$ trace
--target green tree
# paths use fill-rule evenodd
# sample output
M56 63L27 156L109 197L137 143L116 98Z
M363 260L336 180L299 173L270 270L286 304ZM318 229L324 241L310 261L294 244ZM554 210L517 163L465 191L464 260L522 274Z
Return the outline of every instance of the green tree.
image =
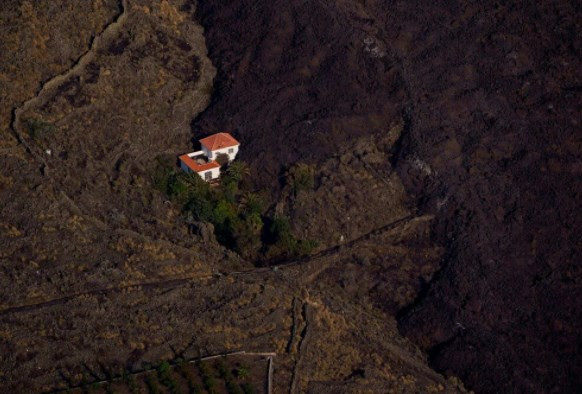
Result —
M232 221L236 218L237 214L236 208L233 204L226 200L222 199L217 202L214 208L213 213L213 220L214 224L218 225L223 224L228 220Z
M228 167L226 172L227 176L233 180L238 183L245 177L250 175L250 168L245 162L241 161L235 161L230 163Z
M269 232L271 244L267 251L267 257L272 258L282 255L287 256L298 256L310 254L317 245L316 241L298 239L291 233L291 226L288 218L283 216L276 216L270 226Z
M235 240L236 250L243 258L252 260L256 258L262 246L261 234L263 227L263 221L261 217L258 213L251 213L243 216L242 220L237 221L233 230L233 235Z
M239 186L238 182L232 179L225 176L222 180L220 191L223 198L229 202L235 204L237 200L237 196L239 192Z
M288 218L284 216L276 216L270 228L270 232L274 243L282 247L287 250L292 250L295 242L296 242L291 232L291 226Z
M240 203L242 210L247 214L258 214L260 215L263 211L264 204L263 200L260 195L250 192L246 192L242 197Z
M221 166L223 166L229 162L229 158L228 154L222 153L221 153L217 155L216 160Z
M164 193L168 193L169 180L171 176L175 173L174 157L167 155L160 155L155 158L155 165L152 171L152 179L154 188Z
M174 173L169 176L167 183L167 193L170 198L174 201L180 204L183 204L187 202L189 198L189 190L188 185L184 181L184 177L178 173Z
M195 220L202 221L211 221L214 207L213 198L209 185L197 174L192 173L190 174L184 174L180 175L180 179L185 186L187 190L184 205L184 211L192 214L192 216Z

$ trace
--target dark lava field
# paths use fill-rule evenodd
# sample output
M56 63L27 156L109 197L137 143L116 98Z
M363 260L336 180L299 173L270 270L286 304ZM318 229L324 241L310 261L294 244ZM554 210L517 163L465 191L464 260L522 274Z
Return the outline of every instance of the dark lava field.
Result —
M118 377L153 371L157 365L241 351L268 355L275 368L271 379L261 370L249 371L260 392L359 393L393 392L572 393L582 388L582 65L582 5L577 1L275 0L103 0L84 5L68 0L46 2L7 0L0 5L0 392L49 392L68 389L84 391L91 381L98 393ZM197 139L217 131L229 131L242 143L239 158L250 167L246 185L265 199L264 218L285 214L296 237L318 241L308 256L277 260L278 268L250 261L216 241L211 224L187 219L176 201L155 188L152 176L160 157L174 157L194 149ZM288 170L299 163L313 169L314 183L300 192L290 186ZM254 359L250 364L264 369L268 359ZM246 356L238 354L231 363L244 363ZM217 392L233 392L225 382Z
M210 106L195 123L195 127L224 125L237 131L248 145L244 158L268 171L264 181L272 182L279 164L304 159L320 164L341 142L363 134L374 135L398 113L405 119L404 133L394 150L392 163L421 210L435 214L434 238L447 248L439 271L413 302L398 314L400 330L429 354L431 365L439 372L457 374L468 387L479 392L572 392L582 386L581 354L582 216L580 205L582 186L581 73L581 6L575 2L351 1L315 1L225 2L209 1L200 3L200 19L205 28L210 57L218 69L217 91Z

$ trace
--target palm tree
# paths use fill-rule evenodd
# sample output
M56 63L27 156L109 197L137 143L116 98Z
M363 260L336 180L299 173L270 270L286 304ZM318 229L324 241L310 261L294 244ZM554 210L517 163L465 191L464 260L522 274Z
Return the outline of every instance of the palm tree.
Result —
M250 170L249 166L245 163L241 161L235 161L230 164L227 170L227 174L235 181L239 182L246 176L250 176Z
M240 208L248 212L261 214L263 207L263 200L258 194L250 192L246 192L242 197L240 201Z
M237 377L240 379L245 379L249 376L249 372L247 367L245 366L240 366L237 370Z

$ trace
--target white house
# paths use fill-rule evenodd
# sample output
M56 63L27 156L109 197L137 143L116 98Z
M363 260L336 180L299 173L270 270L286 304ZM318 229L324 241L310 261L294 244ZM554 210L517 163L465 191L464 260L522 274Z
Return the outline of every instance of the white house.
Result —
M223 153L227 155L230 161L234 160L238 152L240 143L228 133L218 133L200 140L202 150L186 154L179 156L181 169L188 173L195 172L206 181L211 181L220 177L220 164L215 160L218 155Z
M229 134L222 132L207 137L200 140L202 150L210 160L215 160L219 154L224 154L228 155L230 161L234 160L238 152L240 143Z

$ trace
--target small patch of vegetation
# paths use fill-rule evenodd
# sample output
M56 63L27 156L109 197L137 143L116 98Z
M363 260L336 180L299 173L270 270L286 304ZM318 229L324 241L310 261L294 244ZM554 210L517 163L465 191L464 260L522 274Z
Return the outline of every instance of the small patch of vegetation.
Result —
M215 379L212 373L212 370L208 364L202 361L197 363L199 369L201 373L204 386L208 393L213 394L211 393L216 393L217 388L217 384Z
M315 186L315 170L314 166L303 163L299 163L290 167L287 172L285 178L287 185L289 185L295 196L301 191L306 190L312 190Z
M123 376L123 380L126 384L128 387L131 394L135 394L139 393L139 388L136 381L135 376L132 374L124 374Z
M175 381L172 376L171 368L170 364L166 361L161 364L157 369L157 372L159 380L168 390L172 394L178 394L179 392L177 385Z
M216 158L216 162L217 162L222 166L226 165L229 161L229 157L228 154L223 153L219 153Z
M224 381L226 385L227 390L229 394L244 394L243 391L235 380L233 375L231 371L226 364L224 360L220 360L216 362L216 367L219 373L219 375Z
M244 394L255 394L256 392L253 385L251 383L247 382L246 382L241 385Z
M155 188L163 192L175 203L181 207L185 216L195 221L211 223L214 227L214 232L218 242L241 255L245 259L256 261L298 256L309 254L317 244L313 241L297 239L292 233L288 218L284 217L271 218L265 215L265 203L260 194L243 189L244 180L250 175L249 167L243 162L239 161L232 162L221 177L220 186L212 187L195 173L189 174L177 169L169 157L158 158L152 181ZM313 187L313 168L300 165L291 171L296 190L302 190L307 187Z
M179 372L184 378L187 382L188 386L188 392L194 394L202 394L202 389L199 385L195 383L191 372L189 368L189 363L183 359L179 366Z
M304 256L310 254L317 245L317 241L307 240L301 240L295 237L291 231L291 226L288 218L283 216L275 216L275 218L270 222L268 234L269 239L268 246L266 253L267 258L273 259L279 256L290 257Z
M106 394L114 394L113 388L110 381L105 384L105 388Z
M248 378L249 374L248 366L242 365L236 369L236 375L238 379L244 379Z
M26 121L26 125L29 136L32 140L35 140L43 138L51 133L55 130L54 124L38 119L33 118Z
M161 390L160 390L157 378L155 374L148 374L146 380L146 384L148 391L149 394L161 394Z

